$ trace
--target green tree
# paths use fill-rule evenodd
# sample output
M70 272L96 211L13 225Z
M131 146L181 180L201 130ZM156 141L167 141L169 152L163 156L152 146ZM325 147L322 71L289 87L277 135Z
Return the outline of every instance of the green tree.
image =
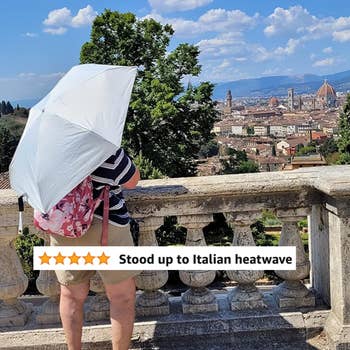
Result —
M217 117L214 103L211 98L214 86L208 82L204 82L195 87L189 83L186 90L183 85L183 79L188 76L197 76L200 72L198 61L199 50L197 46L186 44L180 44L172 52L166 51L173 31L170 25L163 25L152 19L139 20L133 13L122 13L105 10L102 14L96 17L92 27L90 41L82 45L80 57L81 63L93 63L138 66L138 73L134 87L128 112L124 136L123 145L134 158L140 153L143 158L152 162L153 166L162 173L172 177L177 176L190 176L196 172L195 159L202 145L207 144L213 137L211 130Z
M297 155L299 156L312 154L316 153L316 147L311 145L311 146L300 147L296 154Z
M326 157L331 154L338 152L338 146L334 138L327 138L321 146L320 145L319 151L322 156Z
M248 160L240 163L235 170L234 174L235 173L254 173L259 172L259 165L253 161L252 160Z
M247 155L245 151L238 150L230 148L227 148L226 153L228 156L221 158L220 160L222 167L221 174L235 174L242 173L259 172L259 168L256 163L248 159Z
M272 156L276 156L276 145L274 144L273 143L271 152Z
M348 94L346 102L340 115L338 124L339 128L339 132L340 136L337 143L339 150L340 156L338 162L340 164L350 164L350 94Z
M0 110L1 114L5 115L6 113L7 115L7 110L6 103L7 102L3 101L2 100Z
M12 114L14 112L14 108L13 107L9 101L7 101L6 106L6 111L7 113L5 114Z
M152 161L149 160L145 158L140 154L138 154L133 160L133 161L140 171L141 180L142 179L156 179L165 177L161 172L160 170L154 167Z
M254 127L252 126L248 126L247 129L247 135L254 135L255 134Z
M4 172L7 171L18 143L19 141L19 137L14 136L7 127L3 126L0 126L0 172Z
M208 142L209 143L202 146L201 147L199 153L199 157L205 158L207 157L211 157L217 155L218 155L219 149L219 147L217 141L213 140L211 140Z

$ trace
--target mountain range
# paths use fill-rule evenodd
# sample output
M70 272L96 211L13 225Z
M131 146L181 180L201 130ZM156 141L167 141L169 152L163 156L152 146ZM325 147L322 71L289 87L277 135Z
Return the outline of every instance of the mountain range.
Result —
M325 79L334 87L336 91L343 92L350 91L350 70L328 75L319 75L309 74L289 76L272 76L257 78L218 83L215 86L213 95L215 100L224 100L227 92L230 88L233 97L262 97L267 98L272 96L281 97L286 97L288 88L294 88L295 94L311 94L316 93L319 88L323 83Z
M233 97L259 97L268 98L273 96L280 97L286 97L288 88L294 88L295 94L311 94L316 93L319 88L323 83L325 79L334 87L336 91L343 92L350 91L350 70L346 71L328 75L319 75L309 74L299 75L271 76L233 81L216 83L215 86L213 96L215 100L224 100L227 92L230 88ZM30 108L39 101L39 97L38 99L10 101L13 106L19 105L25 107Z

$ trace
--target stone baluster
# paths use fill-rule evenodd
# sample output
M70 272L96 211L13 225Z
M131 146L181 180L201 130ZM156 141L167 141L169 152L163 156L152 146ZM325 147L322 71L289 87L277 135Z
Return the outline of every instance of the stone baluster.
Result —
M165 315L169 314L169 301L167 295L158 289L165 285L168 279L168 271L153 270L145 271L135 277L136 286L143 291L142 294L138 295L136 299L136 314L140 316L161 315ZM161 226L164 221L162 217L149 217L142 219L138 219L139 229L140 234L139 239L139 246L158 246L155 234L155 230Z
M180 278L183 283L190 287L186 292L182 294L182 303L183 313L212 312L218 311L218 304L215 295L206 286L214 281L216 273L214 270L200 271L192 270L194 271L179 271ZM212 215L182 215L178 217L178 223L187 228L186 246L205 246L206 244L203 232L203 228L212 221Z
M36 285L39 292L44 295L49 297L47 301L45 301L41 308L40 312L35 319L38 324L52 324L61 322L59 311L59 306L60 286L57 279L55 272L52 270L41 270L38 277L36 281ZM49 236L44 233L37 232L36 235L44 240L45 245L49 245Z
M88 321L92 321L107 320L110 318L110 310L109 301L107 297L105 292L105 288L102 280L99 274L96 272L90 280L90 290L96 293L96 295L90 298L87 308L85 319Z
M329 247L324 254L329 253L329 264L328 268L329 272L330 306L331 306L330 312L325 324L324 330L328 338L329 350L345 350L350 348L350 256L350 197L338 198L328 198L322 213L322 222L327 225L326 229L329 233Z
M236 281L238 284L228 295L228 301L232 311L241 310L265 308L266 306L263 300L263 296L254 283L263 277L265 271L253 270L231 270L226 272L230 280ZM227 220L234 228L234 233L232 245L235 246L255 246L254 240L250 226L255 222L261 214L260 212L245 212L239 213L229 213L225 214Z
M13 241L17 234L17 227L13 226L9 227L4 226L0 226L0 264L1 268L0 283L0 299L3 301L0 304L0 326L23 326L25 325L32 310L31 305L17 299L22 295L28 286L28 280L24 273L19 259L13 246Z
M310 212L310 210L305 208L298 209L277 210L277 216L282 222L282 228L279 246L296 246L296 270L289 270L275 271L278 276L285 280L274 289L274 295L279 307L283 308L298 307L315 306L315 297L312 293L301 281L309 275L310 269L310 263L308 257L306 256L298 226L298 222L306 217Z

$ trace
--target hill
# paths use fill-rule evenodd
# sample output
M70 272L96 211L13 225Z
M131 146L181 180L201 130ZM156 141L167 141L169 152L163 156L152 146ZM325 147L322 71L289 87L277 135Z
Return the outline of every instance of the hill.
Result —
M233 97L263 97L267 98L272 96L283 97L287 96L287 92L288 88L294 88L296 94L315 93L317 90L323 83L326 78L336 91L343 92L350 90L350 70L329 75L323 75L321 76L310 74L291 76L273 76L250 79L245 79L229 82L217 83L214 90L214 98L222 101L225 97L228 89L230 89Z

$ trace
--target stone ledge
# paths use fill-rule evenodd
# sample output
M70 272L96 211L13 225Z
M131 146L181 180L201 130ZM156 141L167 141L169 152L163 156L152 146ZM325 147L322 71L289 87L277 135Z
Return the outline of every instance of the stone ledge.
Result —
M177 321L158 321L136 322L134 327L132 349L199 349L245 349L286 349L293 344L294 348L300 350L308 347L308 332L318 335L322 326L319 322L320 314L324 319L329 311L317 311L304 314L300 312L283 313L272 315L259 315L244 317L231 316L231 317L218 315L208 318L202 314L191 320ZM62 350L66 348L63 330L59 328L0 333L0 349L13 350ZM85 326L83 332L83 349L110 349L110 325L96 325L94 326ZM304 322L307 314L308 323ZM315 319L315 323L311 320Z
M264 300L269 307L263 310L252 310L241 312L234 312L230 311L225 293L216 293L218 301L219 311L215 313L181 314L181 297L170 297L171 314L164 316L138 317L134 325L132 349L194 350L200 348L204 350L227 349L243 350L258 349L286 349L301 350L307 348L309 339L319 335L322 329L329 312L323 305L318 305L318 310L307 308L294 312L280 312L275 303L270 289L265 287ZM52 328L40 329L34 324L29 324L27 330L20 328L16 331L7 331L2 327L0 335L0 349L7 350L62 350L66 348L63 330L54 325ZM106 322L102 324L85 324L83 332L84 349L110 349L110 325ZM40 307L40 303L32 298L34 308L37 312Z

